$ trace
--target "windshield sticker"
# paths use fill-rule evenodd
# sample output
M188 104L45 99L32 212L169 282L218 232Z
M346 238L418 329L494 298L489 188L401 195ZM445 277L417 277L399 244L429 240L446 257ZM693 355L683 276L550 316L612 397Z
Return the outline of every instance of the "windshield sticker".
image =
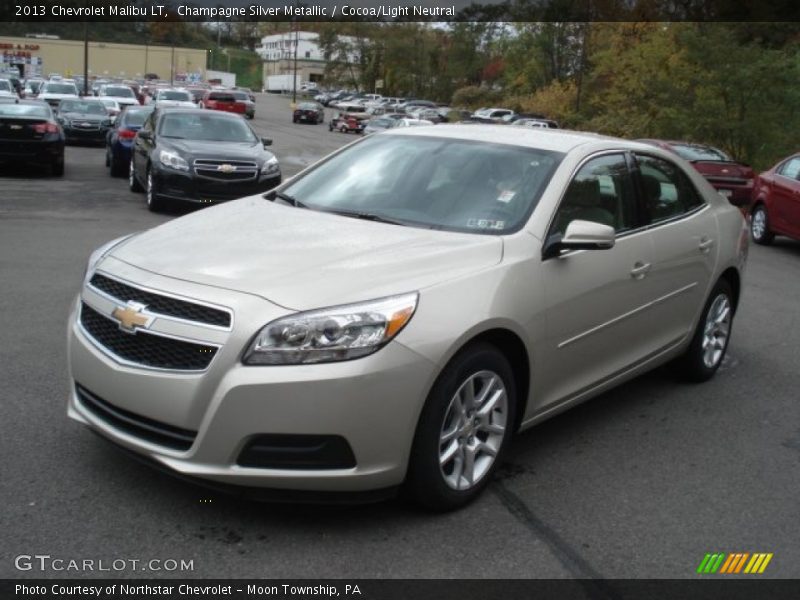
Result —
M497 202L508 203L513 199L517 192L510 190L502 190L497 198Z
M505 221L500 220L480 219L471 218L467 222L467 227L477 229L486 229L501 230L505 228Z

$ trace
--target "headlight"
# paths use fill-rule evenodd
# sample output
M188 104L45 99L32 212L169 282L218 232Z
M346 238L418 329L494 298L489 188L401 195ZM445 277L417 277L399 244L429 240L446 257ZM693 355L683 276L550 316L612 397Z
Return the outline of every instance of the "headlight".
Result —
M278 319L268 324L258 333L245 354L243 362L248 365L292 365L341 361L362 357L377 351L395 337L409 321L414 313L419 299L416 292L373 301L299 313Z
M277 158L274 156L265 162L262 168L262 175L265 175L275 173L279 171L279 163Z
M168 167L178 170L189 171L188 163L176 153L164 150L159 150L159 159L162 164Z
M99 262L115 247L124 241L137 234L133 233L113 240L99 247L91 253L87 262L86 271L84 275L84 280L91 276Z

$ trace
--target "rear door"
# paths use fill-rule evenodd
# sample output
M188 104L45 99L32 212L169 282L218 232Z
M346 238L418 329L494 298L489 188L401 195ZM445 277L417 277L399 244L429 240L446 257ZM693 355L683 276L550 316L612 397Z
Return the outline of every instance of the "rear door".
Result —
M717 223L710 206L695 188L690 179L676 164L663 158L643 153L635 153L637 168L635 176L649 221L649 227L654 247L654 260L649 276L653 297L653 304L649 309L650 317L660 324L656 333L658 346L664 347L677 344L693 331L694 324L708 292L719 246Z

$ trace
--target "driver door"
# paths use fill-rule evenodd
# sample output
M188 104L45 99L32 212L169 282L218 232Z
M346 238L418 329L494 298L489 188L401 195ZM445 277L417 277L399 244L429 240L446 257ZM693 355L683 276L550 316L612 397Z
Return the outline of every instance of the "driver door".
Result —
M615 247L605 250L578 250L566 251L555 257L543 259L542 267L546 312L546 338L537 377L538 409L575 398L645 359L654 349L651 344L653 327L647 308L653 297L648 272L654 260L652 239L643 224L626 155L620 152L603 154L589 159L577 171L567 189L552 220L548 236L564 232L572 220L593 221L614 227L616 234Z

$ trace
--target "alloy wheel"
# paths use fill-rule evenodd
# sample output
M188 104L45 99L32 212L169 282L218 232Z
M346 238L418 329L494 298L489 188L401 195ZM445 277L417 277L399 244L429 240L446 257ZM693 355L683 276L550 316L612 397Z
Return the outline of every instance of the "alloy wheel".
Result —
M506 390L501 377L492 371L484 370L471 375L461 384L452 398L446 411L439 438L439 463L442 476L451 489L463 491L472 488L483 478L493 465L501 448L506 432L508 417L508 403Z
M753 213L751 227L754 238L758 240L764 238L766 231L766 213L763 208L759 208Z
M706 318L702 343L703 362L707 368L715 368L722 358L730 335L731 315L732 314L730 300L726 294L719 294L709 308Z

